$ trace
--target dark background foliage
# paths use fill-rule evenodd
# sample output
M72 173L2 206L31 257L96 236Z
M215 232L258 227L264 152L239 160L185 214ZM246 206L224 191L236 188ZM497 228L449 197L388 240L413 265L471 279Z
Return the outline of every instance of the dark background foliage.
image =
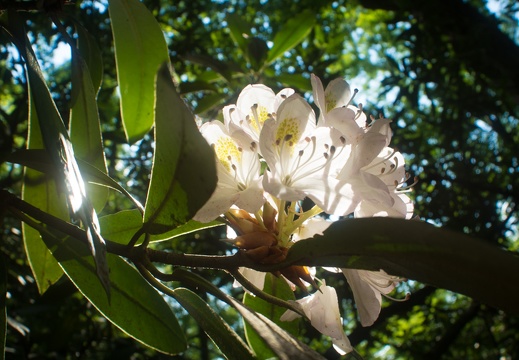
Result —
M320 76L325 83L339 75L351 80L365 98L365 113L376 116L380 113L393 120L393 145L407 156L409 173L419 180L414 187L417 214L421 219L493 242L515 252L519 247L517 232L519 188L519 136L516 130L519 119L519 5L514 1L453 0L431 1L392 0L326 1L176 1L144 1L163 27L181 92L202 119L217 118L223 105L234 102L240 89L251 82L262 82L276 90L289 86L310 95L310 73ZM339 276L328 281L337 286L351 342L365 358L422 359L512 359L519 354L519 319L477 303L467 297L412 282L400 288L398 297L410 290L412 297L406 302L386 301L380 317L372 328L363 328L358 324L348 287ZM8 317L7 358L71 358L122 359L167 358L139 345L109 324L83 299L68 280L63 279L42 296L38 294L23 252L19 223L7 217L2 222L1 257L8 270ZM105 2L81 1L65 4L58 14L71 31L74 17L95 36L103 53L104 68L103 85L98 96L106 156L110 174L140 200L145 198L153 150L151 135L131 146L125 143L118 106L111 30ZM5 37L0 37L0 150L2 155L25 146L28 95L21 61ZM65 120L70 106L69 64L58 65L52 60L58 44L63 41L44 10L23 12L56 101ZM306 9L315 14L316 26L300 45L269 66L262 66L266 47L283 24ZM160 244L162 248L176 247L178 251L223 254L227 248L219 239L218 229ZM213 358L219 355L195 322L179 309L178 313L189 338L190 349L177 358ZM235 15L252 25L248 54L243 52L234 44L225 21ZM1 187L19 191L21 168L3 163L0 178ZM310 327L304 333L316 348L331 358L338 357ZM230 278L224 273L203 271L205 277L213 276L216 284L230 289ZM207 299L229 319L238 319L237 315L213 299ZM113 196L106 211L128 208L128 204ZM32 2L0 1L1 9Z

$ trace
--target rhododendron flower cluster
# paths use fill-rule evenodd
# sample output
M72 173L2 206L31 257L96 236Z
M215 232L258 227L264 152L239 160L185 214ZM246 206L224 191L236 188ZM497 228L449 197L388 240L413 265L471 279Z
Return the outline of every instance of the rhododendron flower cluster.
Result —
M277 93L264 85L256 84L247 86L240 94L236 103L223 108L223 122L215 120L202 125L200 131L214 149L217 165L218 184L214 194L195 216L195 221L208 222L223 216L238 235L231 242L254 261L264 264L274 264L283 261L292 243L323 233L331 223L325 215L362 217L385 216L411 218L414 206L406 193L410 189L404 185L409 178L404 169L404 159L398 151L388 147L392 134L390 127L391 120L382 118L368 120L362 109L351 104L352 96L349 84L342 78L333 80L325 89L318 77L312 75L313 99L319 110L318 117L305 99L291 89L284 89ZM317 330L331 338L337 351L344 353L353 350L344 332L335 289L313 275L313 271L303 266L291 266L275 272L293 285L306 290L309 285L316 291L294 303ZM326 268L330 271L342 272L352 289L362 325L371 325L378 317L381 307L381 295L387 295L401 279L381 271ZM241 269L243 274L259 288L263 287L264 274L250 269ZM288 309L281 319L288 321L300 315ZM310 199L315 206L305 210L302 205L303 199Z

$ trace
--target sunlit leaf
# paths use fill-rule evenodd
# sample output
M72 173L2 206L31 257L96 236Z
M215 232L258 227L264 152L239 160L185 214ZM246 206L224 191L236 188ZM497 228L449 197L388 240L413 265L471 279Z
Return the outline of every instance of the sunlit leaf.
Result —
M299 320L285 322L279 320L281 316L287 309L270 303L251 294L245 293L243 303L253 310L264 315L286 331L292 334L297 334L299 327ZM294 293L284 278L274 276L271 273L267 273L265 279L264 292L284 300L295 300ZM248 342L254 351L258 358L263 359L274 357L275 355L262 339L251 326L245 323L245 331Z
M175 89L168 67L165 63L157 75L157 92L155 138L155 150L150 184L144 214L145 232L151 234L158 234L166 232L190 220L199 208L204 204L214 191L216 184L216 168L213 151L198 130L193 115L179 96Z
M76 22L75 24L78 36L78 49L88 68L90 76L92 80L92 85L95 93L97 94L101 86L103 74L103 68L102 55L95 38L80 24Z
M44 149L21 149L6 156L1 160L19 164L46 174L48 176L52 177L56 172L55 165L52 163L48 154ZM143 206L120 185L106 174L97 168L77 158L77 160L80 170L84 178L88 183L106 187L119 191L131 200L135 205L139 209L143 212Z
M479 301L502 309L513 314L519 314L519 295L516 277L519 272L519 257L516 253L508 252L490 243L458 233L435 227L424 222L389 218L372 218L368 219L348 219L334 223L320 236L298 242L292 246L287 257L287 263L346 268L355 268L375 270L383 269L390 274L400 276L470 296Z
M73 48L72 53L72 87L76 90L77 96L70 112L70 122L69 126L70 138L73 144L75 156L89 163L94 166L102 172L107 174L107 171L101 135L100 123L96 99L96 91L93 85L89 70L86 63L77 51ZM105 204L108 198L108 189L105 187L98 187L87 183L86 189L89 198L96 211L101 211Z
M266 63L270 64L285 53L301 43L310 32L315 24L316 18L315 13L309 10L305 10L288 21L275 36L273 40L274 45L270 50L267 57Z
M96 271L94 263L86 245L78 240L55 232L48 232L42 236L67 275L85 297L111 322L125 333L142 343L156 350L169 354L175 354L186 350L186 339L173 312L162 296L130 265L120 257L112 254L106 255L110 270L111 301L105 296L103 288L96 277Z
M110 0L109 5L109 10L115 46L115 54L117 69L117 76L121 101L121 114L125 131L128 141L132 143L140 139L150 130L154 123L155 76L161 64L168 60L168 51L164 36L157 21L145 6L139 0Z
M142 226L142 214L137 210L124 210L113 214L107 215L99 218L103 237L110 241L122 244L127 244L133 236ZM192 220L174 229L167 232L150 236L150 242L154 242L167 240L194 232L200 230L223 225L224 223L216 220L208 223L202 223ZM141 244L145 236L141 236L136 244Z
M24 178L22 186L22 199L28 202L43 211L62 219L68 219L69 215L65 199L59 196L55 181L52 176L26 167L24 174ZM25 249L30 266L40 294L42 294L63 275L63 271L43 241L39 233L25 223L22 223L23 238ZM29 91L29 128L27 149L42 149L44 145L42 140L38 118ZM50 159L45 150L38 150L45 154L50 164Z
M99 233L97 215L86 195L85 185L75 158L72 144L60 114L48 88L33 50L25 32L23 20L19 18L15 11L9 10L9 26L13 41L25 60L29 86L34 105L34 109L38 116L43 143L58 171L58 189L65 193L69 210L81 221L86 231L91 253L95 260L98 277L105 289L108 297L110 295L108 267L106 263L106 249L104 241Z
M180 304L195 320L198 324L211 339L223 354L229 359L254 359L254 356L244 342L228 324L203 300L196 293L184 288L176 288L174 291L174 297Z

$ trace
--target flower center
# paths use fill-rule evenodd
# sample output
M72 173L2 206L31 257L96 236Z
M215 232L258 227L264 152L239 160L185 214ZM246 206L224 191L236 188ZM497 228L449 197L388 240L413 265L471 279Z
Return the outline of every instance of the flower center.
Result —
M236 168L235 162L240 163L241 161L241 150L231 138L227 136L220 137L213 145L216 155L221 164L225 167L227 171L231 172L231 170Z
M254 131L259 134L264 123L272 115L268 112L267 108L258 104L254 104L251 108L251 111L247 117L247 121Z

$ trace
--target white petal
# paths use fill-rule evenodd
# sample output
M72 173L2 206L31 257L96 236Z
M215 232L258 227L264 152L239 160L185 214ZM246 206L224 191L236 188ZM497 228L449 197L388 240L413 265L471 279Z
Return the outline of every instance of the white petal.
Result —
M211 197L202 208L198 210L193 219L200 222L205 223L209 222L215 219L222 214L229 210L229 209L239 197L237 190L230 188L221 188L217 187L215 191Z
M381 297L380 292L375 291L369 284L361 279L359 270L351 269L342 269L343 272L353 292L355 303L356 304L362 326L369 326L373 324L378 317L381 309Z
M310 238L318 234L322 236L323 232L333 223L330 221L328 221L322 218L311 218L303 223L293 235L293 240L298 241L304 239Z
M327 86L325 91L326 107L326 112L328 113L333 109L342 107L347 106L351 99L351 93L349 84L342 78L338 78L331 81Z

